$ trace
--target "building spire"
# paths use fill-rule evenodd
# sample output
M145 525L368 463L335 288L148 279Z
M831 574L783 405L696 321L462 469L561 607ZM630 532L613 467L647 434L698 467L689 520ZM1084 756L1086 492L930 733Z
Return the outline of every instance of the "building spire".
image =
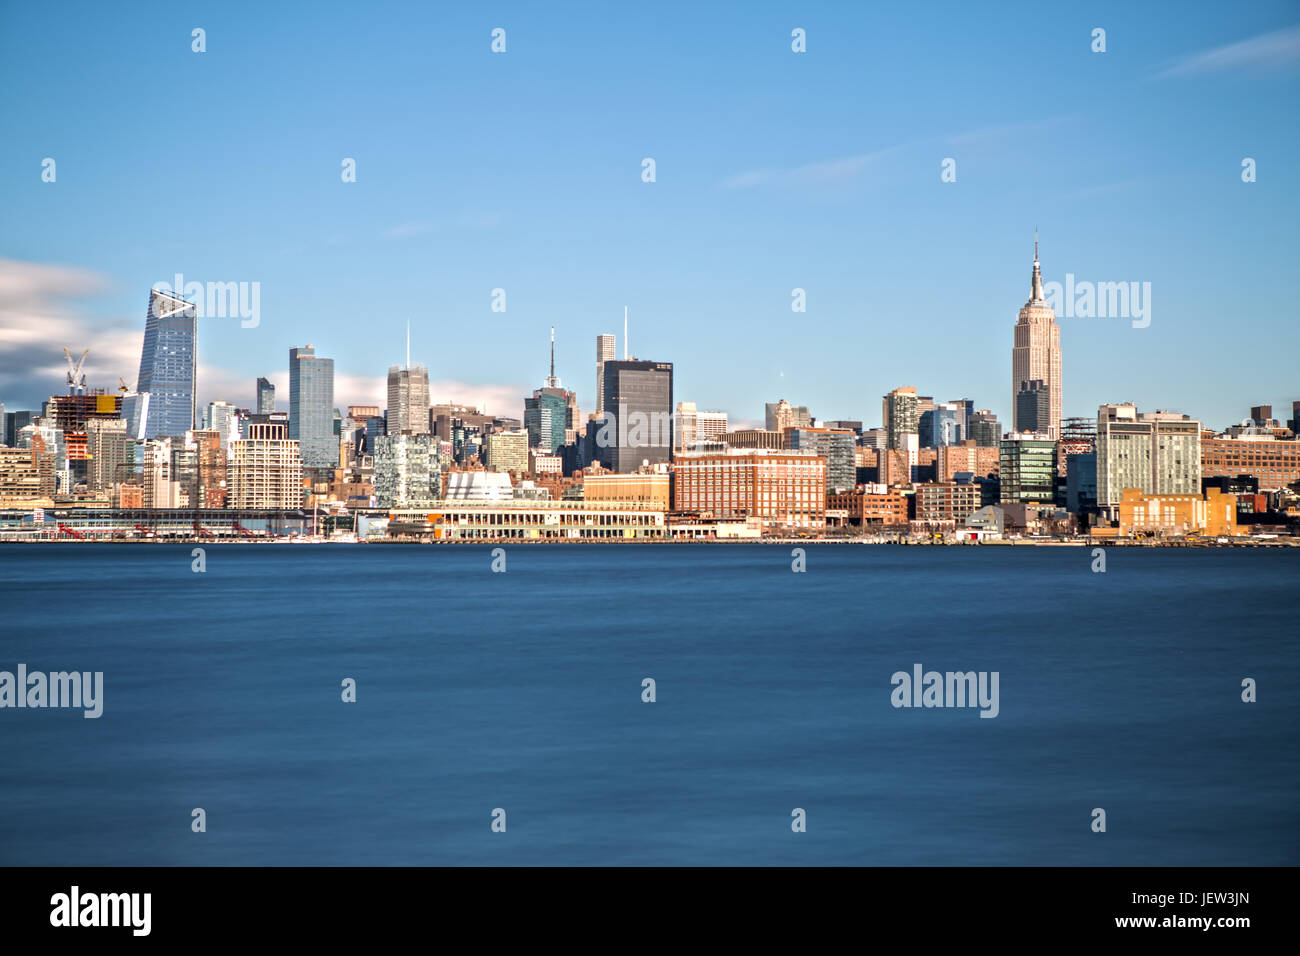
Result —
M1044 301L1042 282L1038 250L1038 230L1035 226L1034 256L1031 283L1031 293L1030 302L1040 302Z

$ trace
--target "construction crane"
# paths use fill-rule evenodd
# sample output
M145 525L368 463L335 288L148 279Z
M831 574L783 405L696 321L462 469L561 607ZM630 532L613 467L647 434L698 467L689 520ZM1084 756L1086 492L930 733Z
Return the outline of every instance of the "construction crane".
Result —
M86 377L81 370L90 349L84 350L79 359L74 361L68 347L63 348L68 366L68 371L66 379L70 394L85 394L86 388Z
M128 393L132 390L125 382L123 378L119 377L119 386L118 391L124 393Z

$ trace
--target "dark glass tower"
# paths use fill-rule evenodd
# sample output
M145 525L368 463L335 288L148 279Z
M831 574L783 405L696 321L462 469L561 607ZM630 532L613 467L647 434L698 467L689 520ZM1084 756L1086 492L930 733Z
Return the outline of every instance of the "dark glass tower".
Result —
M596 456L610 469L619 472L634 472L644 461L653 464L670 462L673 444L673 363L633 360L605 361L603 370L604 380L605 418L597 433Z

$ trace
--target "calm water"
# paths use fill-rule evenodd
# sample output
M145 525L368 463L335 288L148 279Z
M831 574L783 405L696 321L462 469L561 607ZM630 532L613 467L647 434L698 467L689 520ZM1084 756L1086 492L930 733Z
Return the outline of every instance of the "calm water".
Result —
M1107 574L1093 574L1085 548L808 547L808 572L791 574L789 547L744 545L518 546L507 549L508 573L491 573L487 546L209 546L205 574L191 572L190 545L0 545L1 669L104 671L104 716L88 721L77 710L0 710L0 864L1300 864L1300 626L1300 551L1110 549ZM893 709L889 676L918 662L937 670L1000 671L1000 716L981 720L974 709ZM1259 703L1240 702L1242 677L1257 679ZM1091 808L1106 808L1108 833L1090 833ZM190 832L191 808L207 810L207 833ZM340 702L342 678L356 678L357 703ZM641 702L641 679L657 680L657 703ZM807 833L790 832L794 807L807 810ZM507 833L489 831L495 807L507 810Z

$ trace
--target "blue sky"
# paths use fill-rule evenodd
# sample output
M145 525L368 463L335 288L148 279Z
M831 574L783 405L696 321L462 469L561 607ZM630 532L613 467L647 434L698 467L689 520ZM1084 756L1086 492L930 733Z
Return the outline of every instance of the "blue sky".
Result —
M1127 319L1062 319L1065 414L1093 415L1101 401L1183 410L1219 427L1243 418L1249 405L1297 400L1295 267L1299 250L1300 5L1094 4L1065 11L1048 5L602 4L5 4L0 7L0 402L21 409L60 387L63 345L93 349L86 365L92 386L134 382L148 287L182 272L187 280L261 283L260 325L208 319L200 332L200 398L251 404L256 375L287 383L287 349L310 342L336 360L338 404L381 401L384 369L403 359L406 321L412 322L413 359L429 365L435 400L480 401L496 412L520 415L523 395L545 377L549 326L557 326L557 373L593 408L595 334L618 332L628 305L634 354L676 364L676 396L748 421L762 419L763 402L785 397L823 417L879 422L881 394L903 384L942 400L967 396L1009 420L1011 328L1028 292L1034 226L1040 230L1044 278L1151 282L1151 326L1136 330ZM357 183L340 182L342 158L357 159ZM807 53L790 52L792 28L807 30ZM490 52L492 28L506 29L507 53ZM57 160L57 182L41 182L42 158ZM806 289L807 312L790 311L792 288ZM206 30L207 53L191 52L192 28ZM1106 53L1090 51L1093 27L1106 29ZM490 311L492 289L506 289L507 312ZM1256 160L1258 181L1241 182L1242 158ZM641 182L642 158L655 158L657 182ZM955 158L957 182L940 182L940 163Z

